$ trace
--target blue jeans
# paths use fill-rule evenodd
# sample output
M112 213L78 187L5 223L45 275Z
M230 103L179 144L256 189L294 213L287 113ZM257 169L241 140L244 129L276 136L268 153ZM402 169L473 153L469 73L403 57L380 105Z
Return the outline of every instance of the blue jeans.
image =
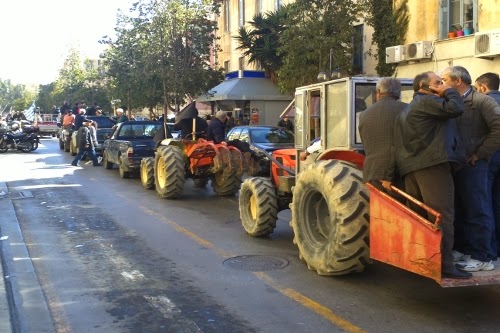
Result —
M455 230L462 234L463 247L461 250L465 253L470 255L474 259L482 261L489 261L493 253L491 246L491 241L493 234L493 227L494 223L491 199L491 192L488 185L489 162L486 160L478 160L475 166L466 166L456 174L455 180L456 198L456 209Z
M78 165L78 164L81 160L85 154L88 154L92 160L94 166L98 166L99 165L98 161L97 156L93 147L89 146L89 147L84 149L80 148L78 153L72 163L74 165Z
M500 256L500 152L496 152L490 160L489 169L489 184L492 195L492 204L494 220L494 229L491 246L494 254L493 258Z

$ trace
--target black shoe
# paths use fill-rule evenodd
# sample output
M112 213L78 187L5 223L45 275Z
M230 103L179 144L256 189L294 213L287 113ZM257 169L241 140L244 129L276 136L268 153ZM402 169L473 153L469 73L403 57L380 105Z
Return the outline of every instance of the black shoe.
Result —
M472 277L472 275L471 273L459 270L455 267L454 267L450 269L443 269L442 273L442 277L445 278L464 279L468 279Z

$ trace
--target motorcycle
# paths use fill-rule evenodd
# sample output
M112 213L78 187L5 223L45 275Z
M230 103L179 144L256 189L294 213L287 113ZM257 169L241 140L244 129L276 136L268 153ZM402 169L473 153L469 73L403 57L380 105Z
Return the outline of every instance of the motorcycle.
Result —
M0 153L4 153L11 149L15 149L20 150L27 153L33 151L37 149L39 144L39 139L36 133L39 129L37 127L27 126L23 127L20 131L18 124L13 124L9 129L5 130L0 133Z

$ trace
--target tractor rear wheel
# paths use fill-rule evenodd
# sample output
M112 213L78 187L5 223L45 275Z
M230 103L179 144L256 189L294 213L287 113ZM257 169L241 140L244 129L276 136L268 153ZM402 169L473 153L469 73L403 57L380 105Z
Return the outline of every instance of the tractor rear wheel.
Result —
M278 209L276 189L268 178L258 177L253 177L245 180L242 184L239 196L239 209L243 227L248 234L252 236L259 237L267 236L272 233L276 226Z
M294 243L298 246L300 258L305 261L309 269L314 270L321 275L341 275L349 273L362 271L367 264L371 262L369 255L369 194L362 180L362 171L345 162L336 160L316 162L300 174L293 192L293 200L291 205L292 217L291 225L294 231Z
M215 193L220 196L225 196L234 195L238 190L240 186L241 182L240 178L237 175L236 170L232 169L223 169L223 170L211 176L211 181L212 187Z
M183 152L177 146L160 146L157 151L155 161L155 184L158 195L163 198L172 199L180 197L183 193L185 178L185 168Z
M154 158L150 157L146 157L148 158L143 158L141 161L140 172L140 176L141 182L144 188L147 189L152 189L155 187L154 166Z

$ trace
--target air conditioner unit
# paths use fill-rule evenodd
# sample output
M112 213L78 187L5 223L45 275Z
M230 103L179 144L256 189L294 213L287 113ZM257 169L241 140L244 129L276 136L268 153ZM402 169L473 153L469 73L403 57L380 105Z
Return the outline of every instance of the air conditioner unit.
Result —
M406 45L406 60L413 60L428 59L432 57L432 42L430 41L418 41L413 43L409 44Z
M494 31L483 32L475 34L475 57L491 58L500 55L500 30L492 30Z
M386 62L387 64L394 63L398 63L406 60L406 50L404 45L396 45L398 46L394 46L386 47Z

